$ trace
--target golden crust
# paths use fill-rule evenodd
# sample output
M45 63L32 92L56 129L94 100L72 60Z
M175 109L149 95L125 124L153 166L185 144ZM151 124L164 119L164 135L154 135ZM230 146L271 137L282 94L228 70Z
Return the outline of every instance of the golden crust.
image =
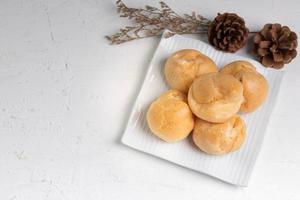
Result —
M268 83L264 76L257 72L255 68L251 63L244 61L237 61L227 65L220 70L221 73L234 75L233 76L236 78L242 83L244 92L243 93L244 97L244 101L242 105L241 106L240 111L245 113L252 112L258 108L265 100L267 96L268 92Z
M174 89L171 89L161 95L159 98L160 100L165 99L175 99L180 100L186 102L187 102L187 98L186 95L179 91Z
M196 119L195 126L193 133L193 140L197 147L198 147L203 151L209 154L218 155L226 154L227 153L238 150L244 142L246 134L246 126L242 118L241 119L237 114L224 123L211 123L198 118Z
M237 60L239 61L235 61L228 64L221 69L220 68L220 72L233 75L234 77L237 73L244 72L256 72L256 68L249 62L247 61Z
M206 73L217 72L217 67L215 63L208 57L196 50L190 49L184 49L176 52L168 58L165 64L165 76L166 80L170 87L178 90L184 93L187 93L191 84L192 84L193 80L199 76Z
M147 115L147 120L149 127L153 133L155 135L164 140L168 142L172 142L181 140L187 137L194 127L194 117L189 107L185 101L186 101L185 95L175 90L171 90L165 93L151 104L148 110Z
M241 83L231 75L216 73L212 73L208 74L205 74L199 77L194 81L189 90L188 97L188 102L191 109L194 114L198 117L207 121L211 122L220 123L224 122L237 113L243 101L243 88Z

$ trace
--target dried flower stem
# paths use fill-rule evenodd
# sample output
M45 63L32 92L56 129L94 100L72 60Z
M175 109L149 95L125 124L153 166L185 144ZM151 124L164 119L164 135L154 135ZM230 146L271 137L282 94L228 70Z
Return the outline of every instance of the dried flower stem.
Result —
M160 8L151 7L147 5L145 8L129 8L120 0L116 2L118 13L120 13L120 17L124 17L134 21L138 24L134 26L127 26L121 29L116 33L110 36L105 37L113 44L118 44L141 38L163 35L162 34L165 29L169 30L165 36L166 37L170 37L176 34L194 34L207 33L208 27L211 21L201 15L197 15L193 12L191 15L185 14L181 16L175 12L164 2L160 2Z

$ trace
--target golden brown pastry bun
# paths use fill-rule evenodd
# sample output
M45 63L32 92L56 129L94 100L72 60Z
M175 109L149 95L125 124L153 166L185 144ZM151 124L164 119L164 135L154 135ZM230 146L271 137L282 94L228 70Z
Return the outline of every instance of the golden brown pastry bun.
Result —
M186 102L187 102L187 98L186 95L179 91L174 89L171 89L161 95L159 98L159 100L166 99L175 99L180 100Z
M170 90L164 94L152 103L149 108L147 114L147 120L149 127L153 133L155 135L164 140L168 142L172 142L181 140L187 137L194 127L194 117L189 107L186 102L186 98L185 95L178 91L174 90Z
M196 119L195 126L192 137L195 144L203 151L209 154L220 155L234 151L239 149L243 143L245 139L246 133L246 127L244 122L242 118L237 115L235 115L227 121L223 123L211 123L198 118Z
M168 58L165 64L165 76L166 80L170 87L178 90L184 93L187 93L192 82L196 78L202 74L214 72L218 71L216 64L208 57L196 50L190 49L184 49L176 52Z
M227 65L220 70L220 72L226 74L230 74L234 76L242 83L244 92L244 101L242 105L241 106L240 111L245 113L252 112L255 110L263 103L267 96L268 92L268 83L264 76L257 72L255 67L250 63L245 61L236 61Z
M239 61L235 61L228 64L221 69L220 68L220 72L233 75L233 76L237 74L237 73L244 72L256 72L256 68L249 62L247 61L237 60Z
M211 122L220 123L224 122L237 113L243 101L243 87L241 83L235 78L231 75L224 74L218 73L212 73L206 74L200 76L194 81L189 90L188 97L188 102L191 109L194 114L198 117L204 120Z

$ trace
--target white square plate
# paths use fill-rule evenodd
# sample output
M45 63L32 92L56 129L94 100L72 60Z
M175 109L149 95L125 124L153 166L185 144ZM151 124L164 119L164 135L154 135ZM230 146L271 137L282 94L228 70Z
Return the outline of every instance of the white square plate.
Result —
M215 50L212 46L198 40L192 39L177 35L167 39L162 38L149 67L143 84L135 103L122 139L123 143L133 148L169 161L193 170L204 173L235 185L243 186L247 185L255 162L262 145L268 122L274 106L284 72L272 69L265 68L259 63L251 59ZM253 113L242 115L247 125L247 138L241 149L233 153L221 156L216 156L208 155L202 152L193 145L189 138L176 143L167 143L154 136L148 128L145 116L150 103L169 88L164 79L164 62L170 55L176 51L185 48L189 48L196 49L213 59L218 66L221 67L230 62L237 60L247 60L254 64L259 72L265 76L269 84L269 95L267 99L261 107Z

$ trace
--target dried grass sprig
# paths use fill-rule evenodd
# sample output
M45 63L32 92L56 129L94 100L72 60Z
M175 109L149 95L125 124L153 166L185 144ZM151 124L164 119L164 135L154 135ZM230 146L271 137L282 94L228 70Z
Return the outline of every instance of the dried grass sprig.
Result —
M197 15L193 11L191 15L185 14L181 16L175 12L164 2L160 2L160 8L153 7L148 5L143 8L132 8L128 7L120 0L118 0L116 3L118 13L120 13L120 17L124 17L134 21L137 24L133 26L126 26L122 28L116 33L110 36L105 37L113 44L118 44L126 42L133 40L147 37L158 36L162 35L163 32L166 28L168 31L164 37L170 37L176 34L194 34L207 33L208 27L211 21L201 15Z

